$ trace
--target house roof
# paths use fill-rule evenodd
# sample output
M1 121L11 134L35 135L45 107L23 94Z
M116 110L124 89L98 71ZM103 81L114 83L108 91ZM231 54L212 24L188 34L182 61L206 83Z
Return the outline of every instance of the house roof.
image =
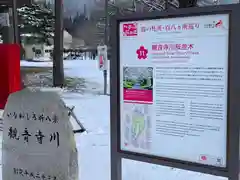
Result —
M68 32L64 30L63 33L63 41L66 43L72 43L72 37Z

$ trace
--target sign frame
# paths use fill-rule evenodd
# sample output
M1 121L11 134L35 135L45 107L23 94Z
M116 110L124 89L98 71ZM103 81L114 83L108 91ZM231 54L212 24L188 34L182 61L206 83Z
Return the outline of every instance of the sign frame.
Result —
M166 40L165 32L170 31L165 28L165 29L164 34L158 35L159 34L150 30L145 30L152 26L164 25L164 26L172 24L179 25L181 24L196 23L200 25L196 27L200 29L199 30L200 38L204 38L208 37L208 33L211 37L215 37L213 33L216 33L216 37L218 35L218 31L217 28L211 29L213 28L205 27L209 24L214 23L218 23L218 24L222 22L222 20L228 22L228 25L224 25L223 29L225 29L224 31L224 38L227 42L220 47L224 48L224 51L223 49L221 50L217 48L213 48L215 53L219 52L217 51L223 51L228 57L228 46L226 49L224 46L229 45L228 44L229 38L229 31L231 31L231 29L229 29L229 15L228 13L226 14L209 15L199 16L187 16L187 19L186 19L182 17L177 17L162 19L158 20L158 19L151 20L149 23L149 20L137 21L121 21L120 24L121 27L119 27L120 33L120 51L124 53L120 55L122 55L118 61L121 62L121 75L120 73L121 80L118 82L121 84L123 83L122 80L124 81L124 77L122 77L124 73L128 74L127 77L131 79L131 78L125 69L130 69L135 67L136 69L142 67L140 66L144 66L143 68L150 69L148 68L153 68L155 72L148 76L158 76L158 68L165 67L163 64L163 66L159 66L154 63L154 62L158 61L158 63L164 63L166 62L165 58L164 60L159 59L155 59L158 56L155 56L156 51L152 49L153 51L149 52L149 49L151 49L150 44L156 44L160 43L161 44ZM216 151L212 151L210 150L214 150L207 146L208 148L202 151L197 151L196 155L196 151L191 148L186 148L186 152L189 152L194 154L194 156L190 156L189 157L187 153L182 153L184 152L184 146L187 147L185 143L183 147L177 146L176 147L173 145L172 147L166 144L166 148L165 150L165 148L164 147L162 152L160 148L163 142L164 143L168 143L166 140L168 138L172 139L171 138L170 136L166 137L162 136L158 136L156 130L153 130L156 132L151 133L152 134L156 134L156 135L153 142L150 146L154 146L154 148L158 144L158 152L157 149L153 149L148 151L141 149L145 152L143 153L142 152L140 147L140 149L136 148L133 147L135 146L130 146L133 148L128 148L127 145L123 145L131 143L129 139L125 141L124 140L126 135L120 135L121 147L120 151L131 152L129 153L135 152L136 154L145 154L145 155L157 158L158 157L163 157L159 154L162 154L163 151L165 155L164 158L171 159L177 159L181 161L186 161L201 164L206 164L208 161L210 165L211 158L216 158L215 161L218 157L221 161L222 157L224 160L224 162L222 162L217 165L217 161L213 163L214 160L212 160L212 166L216 167L220 166L221 168L225 168L227 162L226 161L227 154L226 152L219 154L218 155L214 153ZM153 91L158 94L159 92L161 95L161 90L157 92L160 85L160 83L158 87L157 83L153 83L152 88L151 86L150 94L149 93L149 92L144 93L143 96L137 98L136 94L134 97L130 95L131 94L129 91L129 96L128 97L128 92L126 92L126 99L123 100L123 102L121 98L121 108L120 106L121 112L121 119L123 118L123 120L121 120L121 125L120 132L124 133L123 127L125 122L124 117L125 111L122 109L125 109L125 104L132 104L134 107L134 104L138 104L138 103L142 104L141 106L148 104L151 104L149 109L155 109L155 111L159 111L156 109L157 107L153 108L152 106L158 106L155 102L159 100L157 99L160 98L159 101L162 101L161 97L153 97ZM224 141L224 144L220 143L214 147L215 150L221 148L221 151L227 151L227 149L226 142L227 138L228 137L224 134L227 133L228 127L228 125L220 126L220 123L219 125L221 128L219 135L220 136L225 135L224 138L220 139ZM138 31L141 31L138 35L134 33L133 35L135 36L131 37L132 35L125 34L124 29L124 24L135 24L133 23L140 24L140 27L138 27ZM195 34L193 29L192 31L188 30L188 31L181 30L181 35L177 36L177 40L179 38L184 39L184 37L188 37L196 36L196 31L198 31L196 28ZM168 123L167 124L163 123L163 126L167 126L173 118L159 119L154 119L157 117L149 114L145 116L153 117L152 122L154 124L161 126L161 125L156 122L156 121L160 120L159 121L163 120L163 122L168 121ZM166 150L167 149L172 149L173 151L175 147L176 148L178 147L181 153L174 154L176 153L170 154L166 153ZM132 54L126 53L123 52L127 52L128 48L127 46L132 43L135 48L133 51L132 49L130 50L134 52L136 48L136 53ZM171 87L174 84L173 88L176 84L174 83L179 83L179 81L175 82L165 80L169 78L166 74L167 78L165 79L163 75L163 80L164 80L163 84L167 83L165 84L171 83ZM168 41L163 44L167 44L173 40L174 43L181 44L181 42L174 42L175 38L173 38L169 37L170 33L167 37ZM209 48L205 49L207 50L200 51L196 49L194 50L196 51L203 55L203 54L210 53ZM204 140L204 139L199 138L202 140L200 141L197 140L199 147L201 150L201 146L205 146L207 144L205 140L205 145L201 145L201 141L203 144ZM224 115L227 109L227 103L224 103L223 107ZM150 41L149 41L145 43L141 42L141 38L148 39L149 39ZM165 138L165 140L161 141L160 140L157 144L157 140L156 138L157 136L160 138ZM224 56L223 63L228 63L228 58L223 55ZM226 83L229 82L225 80L223 81L224 83L222 84L226 84L224 88L225 89L228 87ZM181 139L175 139L171 144L177 143L178 140L181 141ZM227 66L224 70L224 74L228 73L228 68ZM225 114L222 122L227 123L227 118L226 120ZM204 162L204 161L205 160L201 161L202 156L209 160ZM204 63L206 63L203 67L207 68L210 65L206 62ZM196 98L191 100L195 101L195 99L199 103L204 103L204 101L202 102L197 100L197 95ZM190 118L186 121L183 122L187 123L192 123ZM226 99L227 92L224 92L224 102ZM133 90L133 94L139 88L136 84L136 89ZM205 123L201 124L201 122L199 125L207 126L208 124L209 123ZM121 97L123 95L125 98L125 90L121 93ZM216 103L216 102L212 100L211 102L206 101L205 103ZM146 48L148 52L144 58L145 49ZM191 141L187 143L188 146L192 146L189 143L195 140L192 139ZM127 60L128 58L133 60L132 62L130 59L130 63L129 65ZM195 84L206 84L199 81ZM193 46L197 47L197 42L193 43L192 41L191 43L195 44ZM153 82L157 82L159 80L154 78ZM174 99L167 99L169 100L178 101L178 100ZM210 55L205 57L207 59L211 57ZM149 58L146 57L153 56L154 59ZM217 55L213 61L213 62L217 60ZM124 89L129 85L123 85ZM194 133L194 129L191 133L191 129L189 134ZM164 50L166 45L162 45ZM212 138L209 143L213 142L214 143ZM190 65L190 68L195 67L197 66L192 66ZM208 154L209 150L213 153ZM161 43L159 41L163 40L161 39L165 39ZM215 47L214 43L210 45ZM199 61L199 59L197 60L193 59L193 61ZM184 61L179 60L179 64L180 63ZM179 121L177 119L176 123L177 125ZM135 47L136 41L138 45ZM177 61L178 60L174 59L173 62ZM128 40L132 41L131 42L130 41L128 45ZM212 66L219 66L216 64ZM174 128L170 124L171 127L168 128ZM207 32L203 31L205 30L209 31ZM213 41L209 41L210 44ZM204 49L204 45L203 47L200 49ZM170 61L171 63L171 59L167 59ZM174 133L171 131L170 129L170 133ZM205 44L206 42L208 40L205 40ZM136 56L138 56L137 59L136 58L135 60ZM191 59L189 63L191 64ZM173 158L173 157L175 154L175 158ZM143 27L142 31L141 28L141 27ZM208 134L211 136L211 133ZM183 138L182 140L186 138L182 137ZM185 139L188 141L188 138ZM194 33L193 35L190 33ZM127 38L126 42L125 38ZM188 65L185 67L189 67ZM160 114L160 112L156 114ZM211 127L211 123L209 124ZM180 156L176 156L177 154ZM209 19L210 21L206 20ZM134 29L131 30L135 30L135 27ZM219 62L218 60L216 63ZM213 123L212 125L215 126ZM161 33L160 30L159 33ZM226 31L227 34L225 34ZM147 35L150 34L150 36ZM151 39L152 38L153 40L150 40ZM181 64L180 67L182 67ZM171 75L173 75L172 72ZM182 101L184 101L183 98ZM145 123L147 123L146 120ZM160 51L163 52L165 51ZM134 63L136 62L137 64ZM174 66L169 66L172 67ZM141 70L144 71L143 69ZM165 71L161 72L162 73ZM166 85L161 85L164 86ZM172 92L171 90L170 93ZM127 101L126 103L124 102Z
M237 45L240 38L240 32L239 34L240 27L237 23L237 20L240 15L240 4L235 5L226 5L197 8L178 9L173 11L146 13L136 13L127 16L117 15L111 19L111 26L110 47L116 47L111 49L112 58L110 65L111 69L110 82L111 86L110 89L111 95L110 100L111 116L110 123L111 161L111 180L121 180L122 170L121 163L122 159L127 159L165 166L209 174L230 178L230 180L238 180L239 174L239 167L240 163L239 159L240 141L239 125L240 113L238 109L240 105L240 96L239 91L240 85L238 82L240 63L238 60L238 50ZM119 69L120 65L119 48L120 39L119 26L120 22L131 21L174 18L207 15L216 15L219 14L229 14L229 37L228 60L228 78L227 111L227 161L226 168L219 167L190 162L155 156L121 150L120 133L120 90L120 71Z

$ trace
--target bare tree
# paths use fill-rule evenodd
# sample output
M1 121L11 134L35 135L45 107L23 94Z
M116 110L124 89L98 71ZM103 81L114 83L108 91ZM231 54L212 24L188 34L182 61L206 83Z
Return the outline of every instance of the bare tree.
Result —
M76 32L78 37L83 39L87 45L96 47L97 45L105 43L104 42L104 29L106 25L105 22L105 15L104 10L105 12L104 6L105 0L98 0L96 6L96 8L91 11L91 18L87 21L85 21L82 25L77 28L75 32ZM163 11L165 8L165 0L112 0L108 0L108 14L109 18L117 13L125 14L129 14L137 12L142 12ZM179 8L179 4L178 0L168 0L169 5L175 8ZM108 28L110 28L109 24L108 26L107 24Z

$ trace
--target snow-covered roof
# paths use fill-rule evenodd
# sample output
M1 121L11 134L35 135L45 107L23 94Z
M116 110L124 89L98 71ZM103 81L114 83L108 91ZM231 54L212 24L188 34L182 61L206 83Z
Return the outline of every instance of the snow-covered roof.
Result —
M72 36L66 31L64 31L63 34L63 39L64 43L72 43Z
M40 37L40 35L39 34L25 33L20 35L22 37Z

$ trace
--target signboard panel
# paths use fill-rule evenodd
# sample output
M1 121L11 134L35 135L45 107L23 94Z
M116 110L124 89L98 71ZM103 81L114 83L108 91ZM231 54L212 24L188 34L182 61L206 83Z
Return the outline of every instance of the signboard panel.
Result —
M121 151L127 151L202 164L225 168L227 165L227 104L228 74L229 18L229 14L216 14L210 15L194 16L124 22L120 22L119 27L120 94L120 135Z
M99 46L97 47L98 61L98 65L100 70L107 70L108 66L107 68L108 64L107 59L107 46L105 45L101 46Z

